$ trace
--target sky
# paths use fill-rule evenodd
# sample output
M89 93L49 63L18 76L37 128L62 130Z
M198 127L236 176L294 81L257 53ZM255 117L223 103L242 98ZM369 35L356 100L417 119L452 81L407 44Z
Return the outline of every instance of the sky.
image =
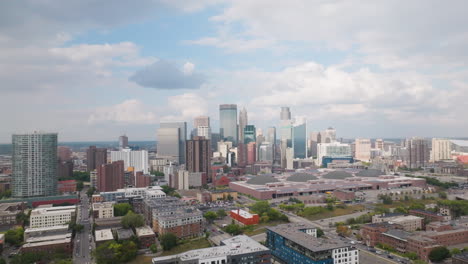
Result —
M463 0L442 1L432 0L273 0L141 0L137 1L117 0L18 0L0 1L0 143L11 143L11 134L39 130L59 133L59 141L76 141L115 140L124 132L132 140L155 140L160 120L187 121L190 127L196 115L210 115L214 130L218 127L219 104L232 103L247 109L250 123L262 128L279 125L280 106L289 106L293 116L307 118L308 131L321 131L331 126L337 129L337 136L348 138L358 137L387 138L419 136L428 137L467 137L468 126L468 2Z

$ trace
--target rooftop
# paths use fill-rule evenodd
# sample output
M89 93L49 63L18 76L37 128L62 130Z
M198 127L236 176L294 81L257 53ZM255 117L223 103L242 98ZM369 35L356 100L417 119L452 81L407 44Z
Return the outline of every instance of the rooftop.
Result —
M68 238L66 238L55 240L49 240L40 242L32 243L27 243L22 246L22 248L26 248L44 246L60 244L71 243L71 237Z
M344 243L338 240L327 239L323 238L316 238L300 230L307 229L312 229L316 227L310 224L300 223L295 223L293 224L285 224L271 227L267 227L267 229L282 236L287 239L292 241L304 247L313 252L324 251L339 248L345 248L349 246Z
M288 181L299 182L306 182L310 180L317 180L317 177L311 174L305 173L296 173L287 178Z
M254 215L257 215L255 214L251 214L251 213L241 209L235 209L237 210L231 210L231 212L235 213L233 214L237 214L244 218L253 218Z
M134 234L132 229L116 229L117 237L119 240L126 240L131 238Z
M95 233L95 240L96 242L112 240L113 239L113 235L111 229L104 229L102 230L96 230Z
M115 202L103 202L101 203L94 203L92 204L93 208L93 210L104 209L109 208L113 208L113 204L114 206Z
M65 213L72 213L76 211L76 206L56 206L58 207L53 207L41 208L33 209L31 213L31 216L38 215L46 214Z
M264 175L257 175L259 176L255 176L247 181L248 185L249 184L263 185L268 183L279 182L279 180L272 176Z
M46 241L61 240L61 239L70 238L72 237L72 233L64 233L66 234L51 235L47 236L31 237L26 240L27 243L34 243Z
M412 236L412 233L403 230L397 229L390 229L388 230L389 231L382 233L386 235L397 239L406 241L408 237Z
M38 232L51 231L68 230L68 225L60 225L56 226L49 227L31 228L26 228L24 232L27 233Z
M140 237L142 236L155 235L154 231L151 229L152 228L148 226L145 226L141 227L135 228L137 236Z

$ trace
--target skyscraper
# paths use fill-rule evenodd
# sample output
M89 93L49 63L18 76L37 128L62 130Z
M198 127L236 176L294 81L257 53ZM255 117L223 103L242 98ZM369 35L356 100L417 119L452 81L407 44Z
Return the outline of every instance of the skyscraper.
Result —
M258 160L261 161L268 161L273 162L273 145L269 142L264 142L259 146L258 155Z
M186 141L186 169L190 172L201 172L206 173L206 177L210 178L211 172L211 147L210 140L206 139L203 137L195 137L194 139Z
M276 127L269 127L267 131L266 137L266 141L272 143L272 144L276 144Z
M237 145L238 139L237 116L237 105L235 104L221 104L219 110L220 108L220 134L223 139L233 142L234 145Z
M111 157L111 162L117 161L121 160L124 161L124 169L127 169L129 167L133 167L135 172L141 171L146 174L149 173L149 167L148 150L142 150L134 151L128 148L117 151L110 151Z
M174 162L180 163L180 146L179 148L180 140L180 128L159 128L157 131L157 157L164 157L169 159Z
M14 134L12 137L13 148L12 157L12 196L21 198L41 196L51 196L57 194L57 133L45 133L35 132L31 134Z
M205 137L207 139L211 139L211 128L208 126L198 126L196 129L196 136L201 137Z
M255 142L251 142L247 144L247 165L251 165L255 164L256 160L256 151L257 153L256 144Z
M210 127L210 118L207 116L198 116L194 118L194 128L196 128L200 126L203 126Z
M311 132L309 135L309 153L308 153L310 157L316 157L317 155L317 144L320 143L321 143L321 136L320 132Z
M307 157L307 132L306 123L305 119L301 118L302 119L297 119L295 124L293 126L292 140L293 154L294 158L299 158L303 159Z
M288 107L281 107L280 120L291 120L291 115L290 108Z
M248 124L248 116L247 111L244 107L239 113L239 142L244 142L244 130L245 128Z
M443 160L447 160L451 159L451 147L452 143L447 139L433 138L432 140L431 161L435 162Z
M90 172L98 168L103 164L107 164L107 149L105 148L96 148L96 146L90 146L87 151L87 171Z
M122 149L127 148L128 146L128 137L125 135L123 135L119 137L119 148Z
M107 164L103 164L97 168L97 187L100 192L105 192L116 191L116 190L124 187L124 161L120 160Z
M358 160L367 162L370 160L371 156L371 140L369 139L363 139L357 138L355 141L355 158Z
M280 147L281 155L281 166L282 168L286 168L286 161L287 163L286 156L286 152L287 148L291 148L292 146L292 126L291 113L289 107L281 107L280 120L280 135L281 143Z
M179 151L178 150L179 156L179 161L178 159L179 164L181 164L185 163L185 142L187 138L187 123L185 122L161 122L160 124L160 128L178 128L179 130L179 141L178 145Z
M332 143L336 141L336 130L334 128L330 127L329 128L322 132L321 135L322 143Z
M427 163L429 160L429 145L427 140L426 139L414 137L414 138L410 139L407 146L409 153L409 164L408 164L411 169L424 167Z
M58 159L61 161L69 161L71 160L72 152L70 148L66 146L58 146L58 150L57 151L58 155Z
M244 139L243 143L246 144L247 144L250 142L256 142L256 129L254 125L246 125L244 129Z
M208 139L212 138L211 137L210 118L207 116L198 116L194 118L193 128L192 135L191 139L192 138L196 136L203 136Z

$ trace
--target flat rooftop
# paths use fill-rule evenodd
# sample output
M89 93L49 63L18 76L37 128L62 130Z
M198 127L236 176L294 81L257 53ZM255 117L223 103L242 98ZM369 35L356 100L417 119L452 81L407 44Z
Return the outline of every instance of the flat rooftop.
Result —
M53 207L41 208L33 209L31 213L31 216L45 214L52 214L69 213L67 212L71 213L76 211L76 206L56 206L58 207Z
M244 210L240 209L235 209L237 210L231 210L232 213L237 214L244 218L253 218L254 214L252 214Z
M51 240L39 242L33 243L27 243L22 246L24 248L36 247L43 246L60 244L71 243L71 236L70 238L66 238L55 240Z
M65 233L67 234L62 234L46 236L34 237L28 238L26 242L29 243L34 243L46 241L60 240L73 237L72 236L72 233Z
M93 206L93 210L104 209L112 208L115 203L116 202L103 202L101 203L93 203L92 206Z
M150 228L152 227L146 226L141 227L135 228L136 233L138 237L143 236L155 235L154 231Z
M311 235L307 234L300 230L307 229L315 229L316 227L312 225L304 223L291 223L289 224L284 224L276 226L271 227L267 227L267 229L282 236L287 239L296 243L308 249L313 252L324 251L340 248L346 248L350 246L339 240L335 240L322 238L316 238Z
M96 230L95 233L95 240L96 242L112 240L113 238L112 230L110 229L104 229L102 230Z
M53 231L68 230L68 225L60 225L56 226L49 227L31 228L26 228L24 232L27 233L38 232Z

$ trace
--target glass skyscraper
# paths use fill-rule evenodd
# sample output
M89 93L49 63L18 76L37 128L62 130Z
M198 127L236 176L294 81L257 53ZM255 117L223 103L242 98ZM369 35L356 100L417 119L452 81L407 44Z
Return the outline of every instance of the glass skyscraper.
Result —
M187 138L187 122L160 122L160 128L158 131L158 154L162 156L172 156L178 159L179 164L185 164L185 142ZM178 138L178 142L175 141L175 138Z
M304 122L305 123L294 125L293 128L293 137L292 141L294 153L294 158L306 158L307 156L307 136L306 138L307 133L306 128L306 123Z
M12 159L13 166L12 189L12 196L21 198L44 196L52 196L57 194L57 168L58 164L57 159L57 133L45 133L35 132L30 134L14 134L12 137L13 148Z
M225 140L233 142L234 145L236 145L238 140L237 117L237 105L233 104L223 104L221 105L220 106L220 132L221 138L225 139Z
M246 125L244 129L244 134L243 132L244 138L244 144L248 144L250 142L256 142L256 129L254 125Z

